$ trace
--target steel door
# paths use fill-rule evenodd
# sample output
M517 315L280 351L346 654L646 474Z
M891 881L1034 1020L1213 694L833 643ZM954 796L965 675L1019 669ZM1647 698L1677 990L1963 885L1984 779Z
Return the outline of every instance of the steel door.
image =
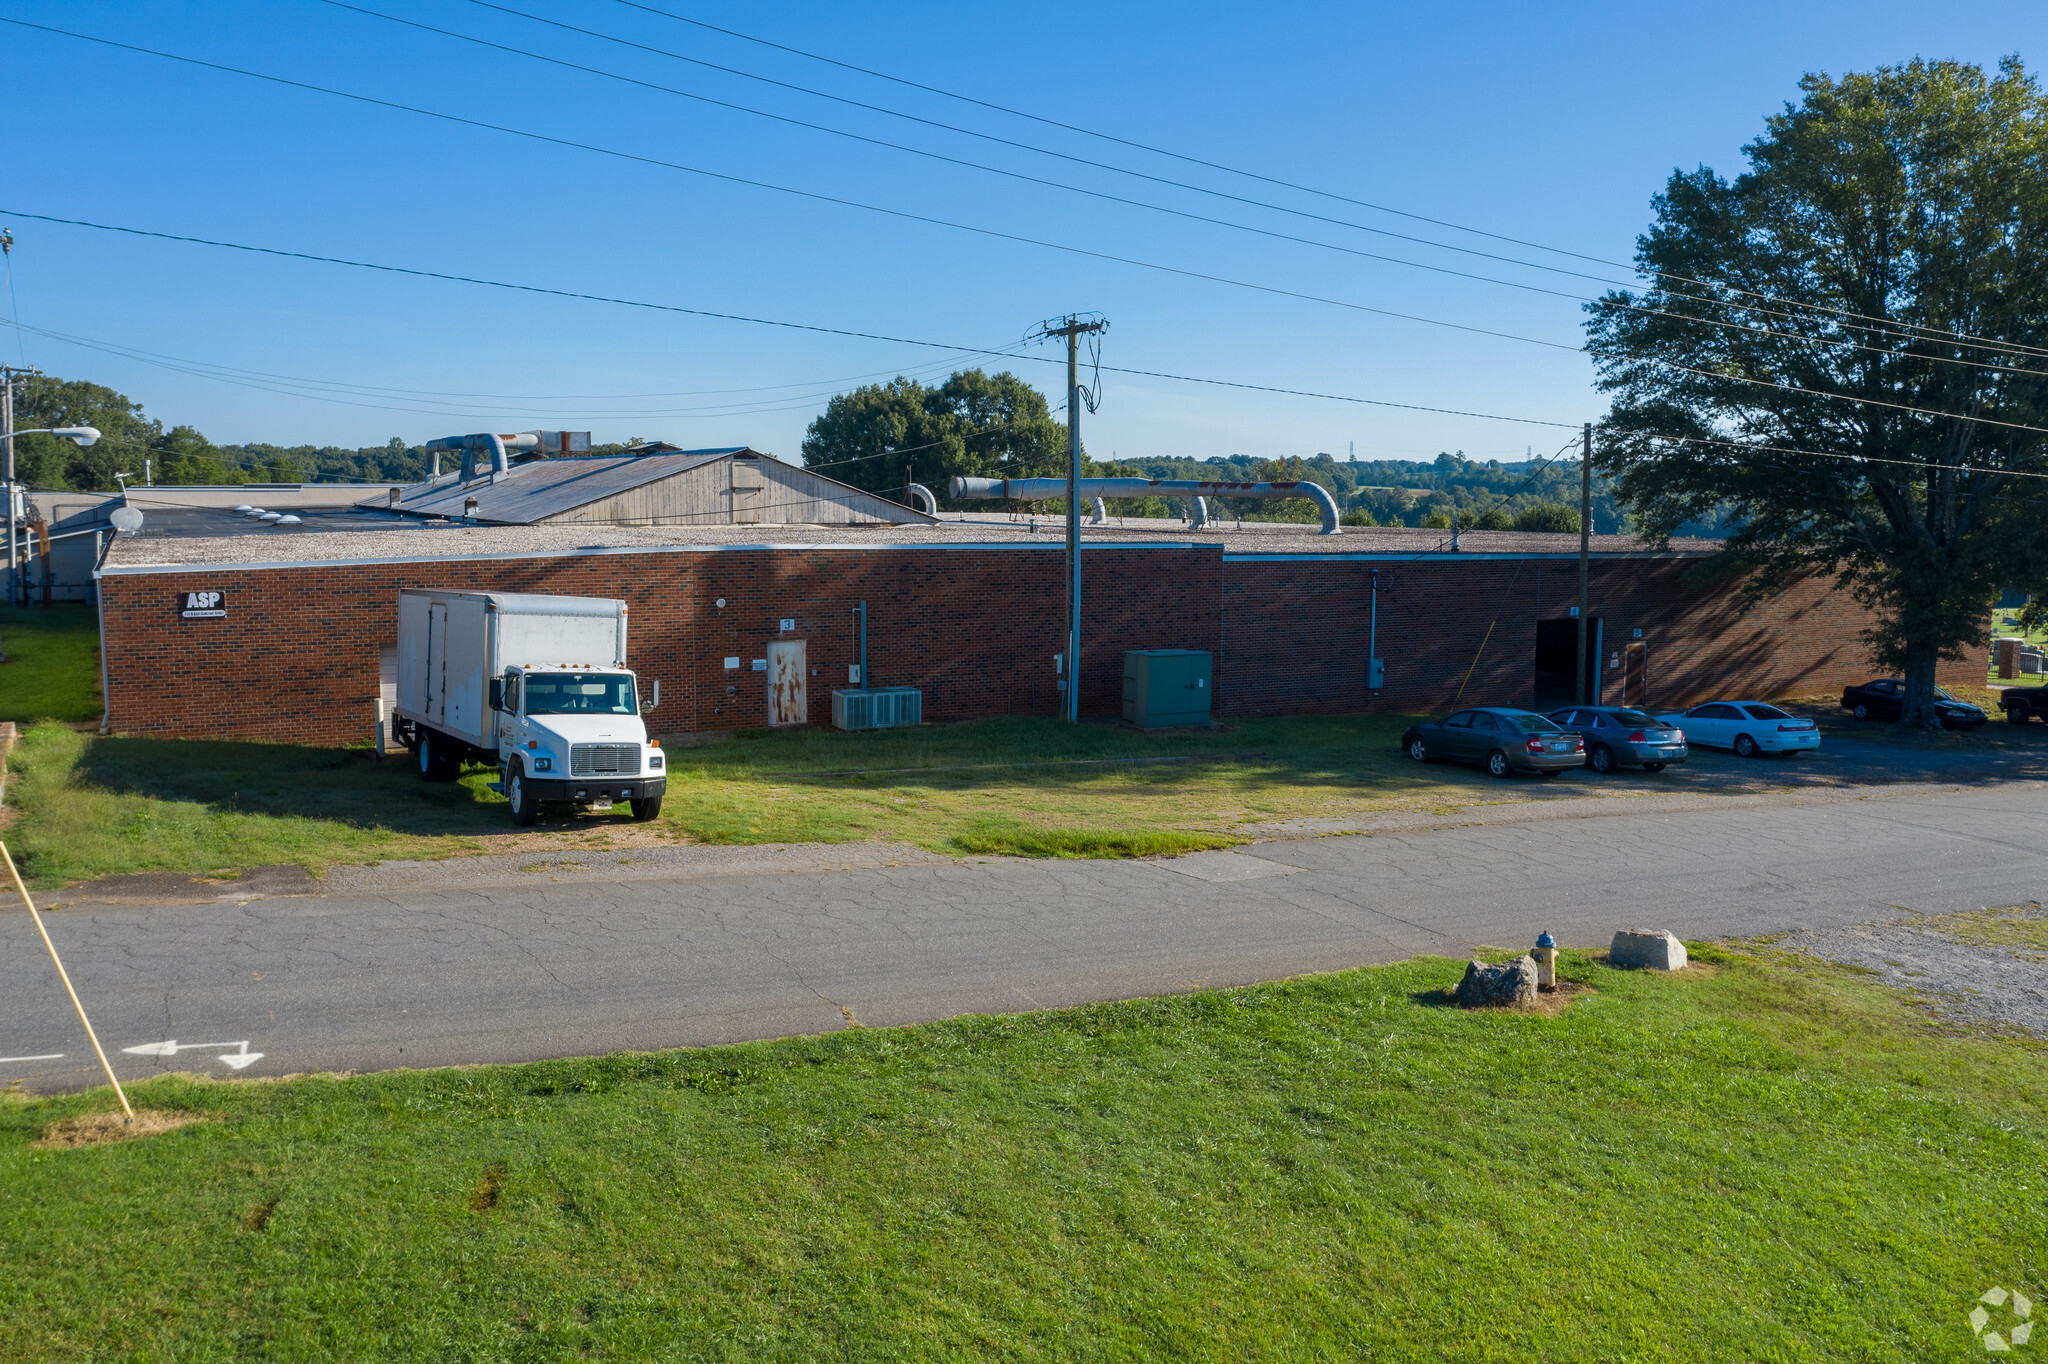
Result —
M1642 708L1647 706L1646 683L1646 646L1639 641L1626 646L1624 657L1622 705L1631 707Z
M771 727L806 724L808 720L807 697L807 657L806 642L802 640L777 640L767 646L769 688L768 697L768 723Z
M448 608L443 603L432 603L429 609L425 679L425 708L428 718L438 723L445 723L446 700L447 642Z

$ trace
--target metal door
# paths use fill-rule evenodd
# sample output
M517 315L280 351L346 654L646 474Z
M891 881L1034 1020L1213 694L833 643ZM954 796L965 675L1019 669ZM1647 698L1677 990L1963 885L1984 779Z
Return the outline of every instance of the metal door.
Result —
M768 722L770 726L802 725L808 723L806 645L804 640L777 640L767 646L769 688L768 697Z
M1640 708L1647 706L1646 670L1646 646L1640 641L1627 645L1624 656L1622 705Z
M448 607L441 603L432 603L429 609L425 679L425 710L429 719L439 723L445 723L446 695Z

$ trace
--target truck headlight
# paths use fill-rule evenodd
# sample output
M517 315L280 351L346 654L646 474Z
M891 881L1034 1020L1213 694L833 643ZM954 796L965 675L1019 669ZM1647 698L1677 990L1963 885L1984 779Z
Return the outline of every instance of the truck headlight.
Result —
M664 757L661 753L657 752L651 754L648 759L648 768L652 771L658 771L664 769Z
M538 755L533 758L533 769L537 772L547 772L552 770L552 757L547 755Z

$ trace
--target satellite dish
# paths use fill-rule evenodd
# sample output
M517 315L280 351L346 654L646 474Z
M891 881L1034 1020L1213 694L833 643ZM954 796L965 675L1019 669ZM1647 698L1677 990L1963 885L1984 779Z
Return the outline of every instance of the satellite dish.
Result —
M126 534L131 534L139 530L144 522L144 516L142 512L130 506L120 506L109 513L109 521L117 531Z

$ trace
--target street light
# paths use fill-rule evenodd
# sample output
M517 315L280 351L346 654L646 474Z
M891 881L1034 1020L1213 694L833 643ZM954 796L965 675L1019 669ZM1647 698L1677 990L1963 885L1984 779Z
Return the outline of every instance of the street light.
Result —
M7 544L8 594L10 606L18 598L25 599L26 593L21 590L17 541L20 493L14 482L14 438L28 434L49 434L70 440L82 447L90 447L101 438L99 429L84 425L16 431L11 429L12 410L10 388L7 405L5 429L0 429L0 440L4 440L4 473L7 486Z
M70 426L72 427L31 429L11 432L10 436L20 436L30 434L50 434L71 440L82 447L90 447L101 438L101 433L98 429L88 426Z

